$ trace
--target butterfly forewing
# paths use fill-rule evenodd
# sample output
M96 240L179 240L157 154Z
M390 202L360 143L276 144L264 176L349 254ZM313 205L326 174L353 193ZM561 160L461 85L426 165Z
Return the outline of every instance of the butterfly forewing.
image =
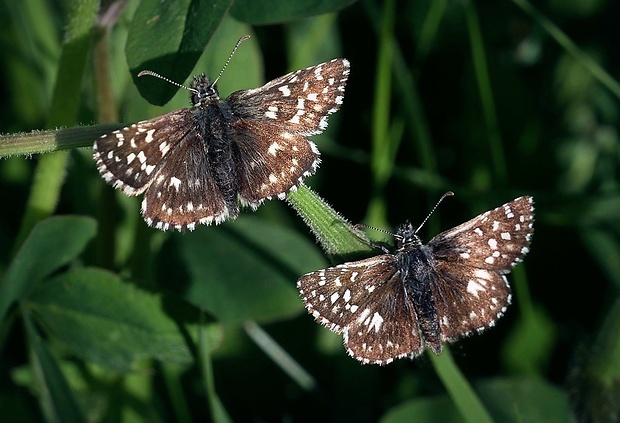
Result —
M449 262L462 262L470 266L506 273L528 252L533 230L533 202L532 197L524 196L482 214L452 229L435 236L428 244L437 260Z
M142 121L124 128L102 136L94 144L94 157L99 171L105 180L128 195L139 195L147 189L160 169L166 167L166 159L178 147L178 143L191 131L191 112L187 109L182 109L150 120Z
M238 91L230 95L227 99L242 119L249 117L253 120L271 122L285 131L305 135L313 135L322 132L327 126L327 116L337 111L343 102L345 88L349 73L349 62L345 59L334 59L334 60L293 72L273 80L258 89Z
M419 336L416 317L408 301L399 277L399 272L394 255L383 255L356 262L352 262L310 273L301 277L297 284L306 307L316 320L337 333L343 333L345 345L350 355L365 363L386 364L396 358L419 353L423 347Z

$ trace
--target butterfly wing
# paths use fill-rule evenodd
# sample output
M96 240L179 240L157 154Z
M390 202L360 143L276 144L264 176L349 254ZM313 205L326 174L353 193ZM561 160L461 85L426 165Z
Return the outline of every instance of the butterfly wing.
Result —
M343 334L343 340L349 354L364 363L387 364L395 359L408 356L412 357L421 353L423 349L416 317L402 283L394 255L386 254L363 260L346 263L333 267L309 273L299 279L297 285L308 312L318 321L334 332Z
M131 196L139 195L147 189L156 173L164 166L168 157L177 147L179 141L187 135L188 129L189 109L181 109L152 119L139 122L102 136L94 144L94 157L98 169L104 180ZM155 140L166 140L161 142Z
M511 292L505 275L528 253L533 231L534 210L532 197L520 197L495 209L486 212L454 228L437 235L428 244L433 256L436 282L432 287L440 321L444 341L450 341L467 334L475 330L479 332L495 324L496 320L504 313L511 300Z
M142 202L142 213L148 225L162 230L175 229L181 231L185 229L194 230L196 224L218 224L229 218L236 218L239 209L230 207L223 196L213 176L212 166L208 161L204 145L195 137L189 136L179 140L179 147L186 149L184 155L177 154L170 157L167 164L166 173L160 172L154 179L151 185L146 192Z
M162 230L174 229L181 230L188 229L193 230L196 223L208 224L221 222L227 218L236 216L238 210L231 210L222 196L213 176L213 170L208 161L204 143L194 129L191 109L182 109L152 119L140 122L102 137L94 144L94 155L99 170L105 180L128 195L138 195L145 192L142 204L142 213L147 224Z
M238 142L238 149L240 154L239 167L239 197L241 204L255 208L259 206L263 200L275 197L283 199L286 192L301 182L302 178L313 174L319 166L320 161L319 152L315 144L302 135L286 132L279 126L270 122L240 121L235 124L236 134L235 138ZM265 146L267 140L272 144Z
M239 197L242 204L257 207L263 199L278 196L282 198L287 191L298 184L303 177L314 173L320 163L318 150L315 144L305 137L320 133L327 127L327 117L338 110L343 100L345 87L349 72L349 62L344 59L335 59L328 62L293 72L273 80L259 88L234 92L226 99L236 117L232 129L239 151L242 177L240 181Z

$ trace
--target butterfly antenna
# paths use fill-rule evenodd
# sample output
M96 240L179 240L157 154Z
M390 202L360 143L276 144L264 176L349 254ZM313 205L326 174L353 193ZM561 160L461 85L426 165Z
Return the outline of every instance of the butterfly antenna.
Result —
M360 229L358 228L363 227L369 229L370 229L383 233L393 236L396 236L392 232L379 228L362 223L358 223L358 224L353 225L353 229Z
M183 85L171 80L170 79L150 70L143 70L138 73L138 77L148 75L156 77L180 88L184 88L185 89L193 92L197 92L197 90ZM215 80L211 85L215 85L222 75L224 71L230 62L234 54L242 42L250 38L250 35L245 35L238 40L229 57L224 66Z
M187 87L183 85L169 79L155 72L148 70L143 70L138 73L138 77L148 75L156 77L178 87L194 92L198 92L195 89Z
M372 226L361 223L353 225L353 229L357 230L361 227L363 227L387 234L395 237L396 235L386 230L382 229ZM383 246L372 242L365 238L362 238L359 234L354 233L360 240L373 248L377 248L383 250L387 255L391 252Z
M428 220L432 214L433 214L439 205L445 198L449 196L453 196L455 194L451 191L448 191L442 195L430 212L415 231L415 234L419 233L418 232Z
M235 46L229 56L225 64L216 79L213 81L212 85L215 85L220 78L230 62L233 56L242 42L243 42L250 38L250 36L249 35L245 35L238 40Z

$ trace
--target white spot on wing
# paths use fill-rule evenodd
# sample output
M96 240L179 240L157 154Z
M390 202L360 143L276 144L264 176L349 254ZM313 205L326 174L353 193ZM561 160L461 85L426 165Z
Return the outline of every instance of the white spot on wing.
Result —
M279 86L278 90L281 91L283 96L287 97L291 95L291 92L288 86L289 85L284 85L280 87Z
M485 289L479 282L474 280L470 280L468 283L467 288L467 292L477 297L478 297L478 292L483 292L486 290Z
M278 144L277 142L273 142L269 148L268 149L269 154L273 155L271 156L276 156L277 152L277 150L283 150L283 147Z
M152 129L148 131L147 132L145 139L146 142L149 143L153 141L153 135L155 131L155 129Z
M174 187L177 192L178 192L181 184L181 180L173 176L173 177L170 178L170 183L169 185Z
M382 324L384 320L381 315L375 312L369 324L369 330L374 329L377 333L380 331Z

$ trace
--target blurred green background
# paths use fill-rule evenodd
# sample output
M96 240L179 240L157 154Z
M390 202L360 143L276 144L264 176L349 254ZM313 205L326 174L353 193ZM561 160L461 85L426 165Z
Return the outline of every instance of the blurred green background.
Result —
M260 1L77 1L9 0L0 4L0 157L0 380L0 408L4 421L404 421L601 422L620 421L620 190L618 186L620 101L618 46L620 42L620 3L611 0L529 1ZM189 93L152 78L134 78L145 66L183 84L197 72L216 77L239 36L253 36L240 47L217 86L223 97L235 90L253 88L284 73L339 57L350 59L351 72L342 109L330 118L328 131L312 138L322 152L322 166L306 183L347 220L392 230L406 219L419 223L447 189L457 193L441 205L420 235L425 239L523 194L533 195L536 202L535 232L530 255L508 276L514 291L513 304L494 328L451 345L444 354L397 361L385 367L363 366L346 355L339 336L316 324L305 311L294 284L300 275L338 262L338 254L327 258L302 220L284 201L268 201L255 213L246 210L238 220L184 234L162 233L146 226L139 214L139 198L127 198L104 183L93 164L92 141L121 122L134 122L189 105ZM378 233L368 233L375 240L391 241Z

